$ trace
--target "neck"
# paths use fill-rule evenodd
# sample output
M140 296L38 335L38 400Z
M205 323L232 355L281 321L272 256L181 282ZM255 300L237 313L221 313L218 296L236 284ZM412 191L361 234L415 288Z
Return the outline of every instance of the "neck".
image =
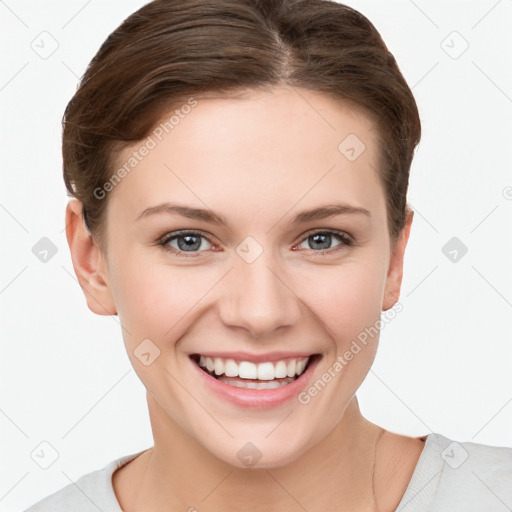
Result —
M199 510L206 506L209 511L236 510L241 512L275 510L374 510L373 482L376 444L383 430L361 417L356 396L350 401L340 422L326 438L288 465L276 468L263 469L234 467L215 457L172 421L154 398L148 392L148 403L154 439L154 447L143 454L142 470L136 481L140 482L140 487L130 489L126 495L126 510L150 510L154 511Z

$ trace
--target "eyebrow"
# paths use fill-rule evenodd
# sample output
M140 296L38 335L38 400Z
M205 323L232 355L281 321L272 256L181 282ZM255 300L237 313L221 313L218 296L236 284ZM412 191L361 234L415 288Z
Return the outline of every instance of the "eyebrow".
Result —
M146 209L139 214L135 221L149 216L162 213L173 214L192 219L205 221L214 224L225 226L229 224L226 218L208 209L195 208L166 202ZM362 214L371 217L370 211L364 208L345 204L338 203L334 204L323 205L312 209L303 211L290 222L295 225L322 219L337 215Z

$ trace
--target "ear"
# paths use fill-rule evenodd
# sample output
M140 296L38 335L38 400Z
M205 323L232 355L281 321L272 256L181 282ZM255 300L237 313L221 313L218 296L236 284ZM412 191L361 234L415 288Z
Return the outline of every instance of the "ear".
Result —
M401 284L403 275L403 264L405 249L408 241L413 218L414 214L414 210L407 210L406 215L406 223L392 251L385 287L382 309L384 312L393 307L398 300L400 295Z
M88 307L94 313L101 315L113 315L117 314L112 294L107 279L106 264L104 256L101 252L99 247L87 229L83 217L82 203L78 200L74 199L68 203L66 210L66 235L71 254L73 266L80 285L85 295Z

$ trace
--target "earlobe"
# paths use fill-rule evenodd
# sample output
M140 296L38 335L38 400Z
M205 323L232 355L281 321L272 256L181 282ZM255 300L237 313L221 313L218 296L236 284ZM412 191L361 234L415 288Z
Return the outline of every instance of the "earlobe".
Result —
M395 305L399 298L403 274L403 265L405 249L408 241L413 218L414 214L414 210L408 210L406 214L406 223L400 235L392 252L389 265L382 305L382 311L386 311L390 309Z
M66 210L66 235L76 276L85 295L88 307L93 312L99 315L113 315L117 314L113 297L108 283L104 255L88 231L83 220L82 211L82 204L79 200L73 199L68 204Z

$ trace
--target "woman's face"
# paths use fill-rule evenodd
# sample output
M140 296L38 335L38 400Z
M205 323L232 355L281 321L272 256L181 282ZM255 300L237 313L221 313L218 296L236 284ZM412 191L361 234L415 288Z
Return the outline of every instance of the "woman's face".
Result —
M102 302L112 301L121 321L127 351L136 373L145 384L154 431L179 428L200 446L223 461L236 466L276 467L289 463L327 436L337 425L373 362L379 337L360 335L378 324L381 310L390 308L398 299L404 242L392 253L386 221L385 195L377 175L376 133L370 120L355 109L318 93L302 89L276 88L269 92L251 92L233 99L205 99L179 110L173 124L161 125L146 140L121 153L116 168L130 169L108 194L107 225L108 249L103 270L106 284ZM222 380L206 373L198 364L209 363L216 366ZM283 377L301 370L302 361L310 361L304 373L297 379ZM336 206L338 213L327 216L322 209ZM246 384L260 386L270 389L248 389Z

